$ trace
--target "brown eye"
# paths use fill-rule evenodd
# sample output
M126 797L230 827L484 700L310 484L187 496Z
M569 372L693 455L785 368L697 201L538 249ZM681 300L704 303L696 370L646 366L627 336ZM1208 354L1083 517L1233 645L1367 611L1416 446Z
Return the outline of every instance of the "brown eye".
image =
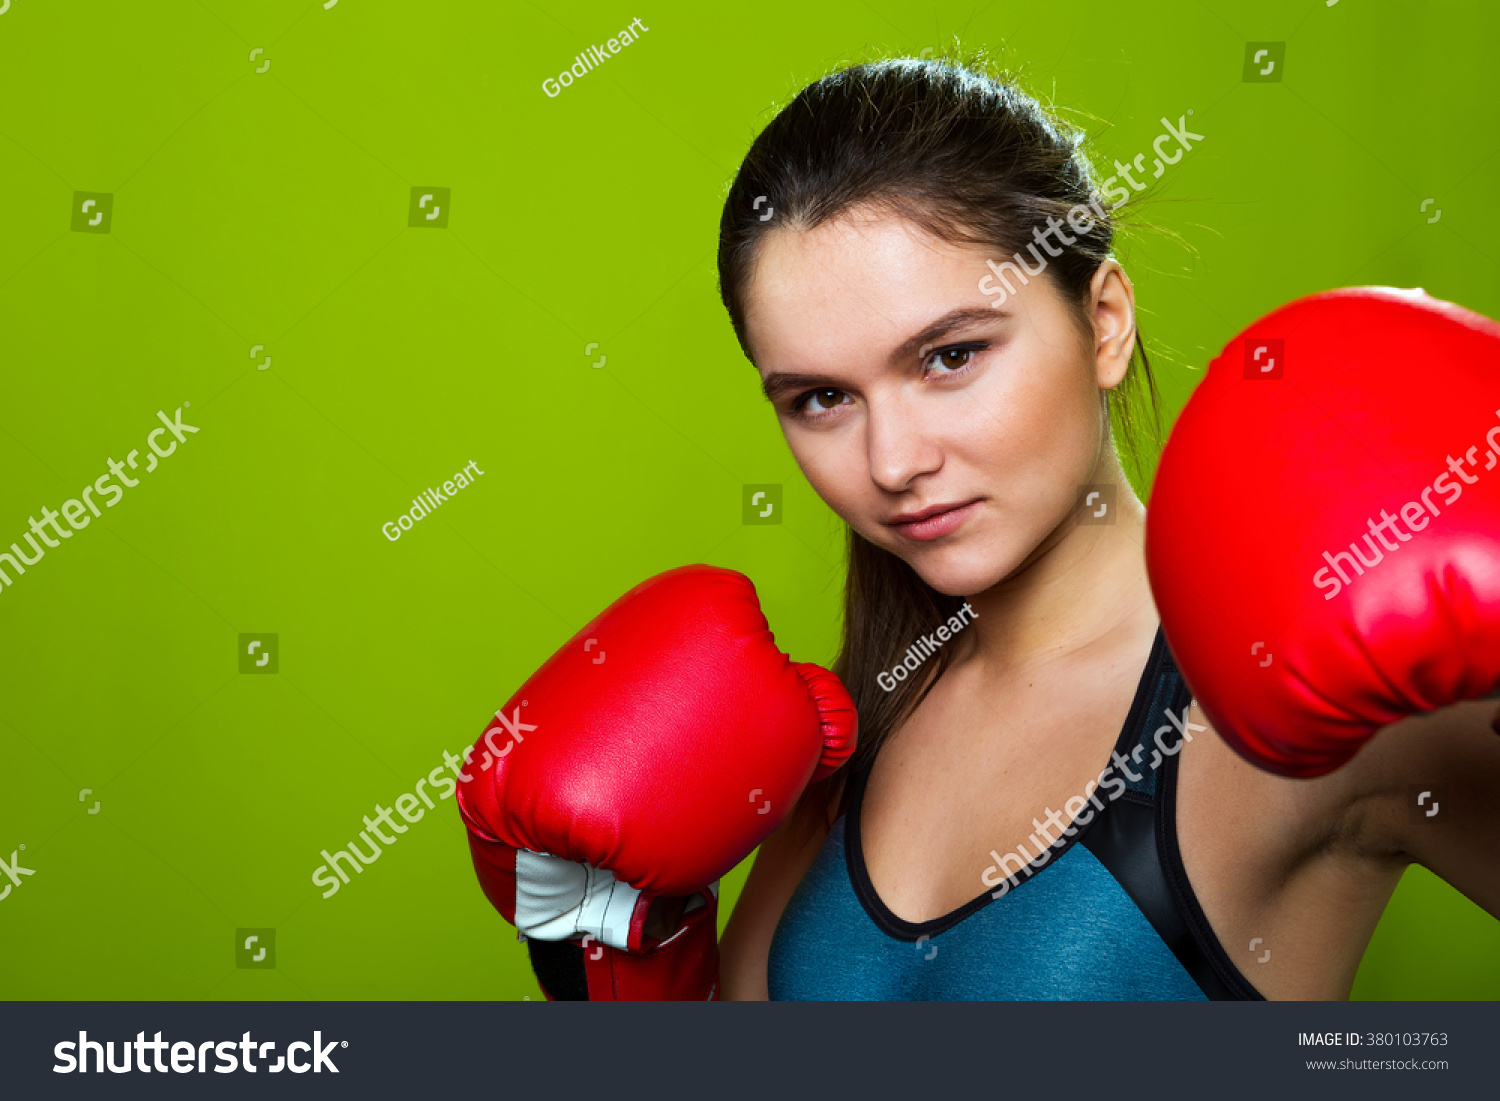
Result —
M808 392L803 401L803 407L817 413L825 412L842 403L843 392L836 389L827 388Z
M949 348L933 354L933 359L939 367L949 370L958 370L968 365L974 354L974 349L966 348Z

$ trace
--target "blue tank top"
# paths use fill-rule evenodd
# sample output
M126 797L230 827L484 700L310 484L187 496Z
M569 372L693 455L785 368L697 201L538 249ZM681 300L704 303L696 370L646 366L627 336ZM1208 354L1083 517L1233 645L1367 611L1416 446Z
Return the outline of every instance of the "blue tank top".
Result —
M860 844L859 821L868 772L851 775L847 814L839 818L781 917L771 945L768 980L772 1000L1120 1000L1261 999L1260 995L1224 952L1201 910L1183 869L1175 826L1177 763L1191 697L1159 629L1124 726L1092 802L1079 812L1072 836L1059 835L1050 847L1033 835L1012 859L985 872L990 889L949 914L924 922L906 922L886 908L871 885Z

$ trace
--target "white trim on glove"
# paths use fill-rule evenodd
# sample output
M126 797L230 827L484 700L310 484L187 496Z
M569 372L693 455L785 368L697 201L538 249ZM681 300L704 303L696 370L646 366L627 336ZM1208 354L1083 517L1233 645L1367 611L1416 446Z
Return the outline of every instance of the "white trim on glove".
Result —
M516 851L516 927L526 937L552 941L569 940L589 933L599 942L618 949L628 950L633 916L640 899L640 892L619 880L604 869L529 850Z
M516 889L515 926L524 937L558 942L588 935L599 943L628 952L640 947L630 941L633 928L644 924L645 913L636 914L650 904L638 890L615 878L608 870L543 853L521 849L516 852ZM687 905L686 913L706 904L700 895ZM708 888L717 897L718 881Z

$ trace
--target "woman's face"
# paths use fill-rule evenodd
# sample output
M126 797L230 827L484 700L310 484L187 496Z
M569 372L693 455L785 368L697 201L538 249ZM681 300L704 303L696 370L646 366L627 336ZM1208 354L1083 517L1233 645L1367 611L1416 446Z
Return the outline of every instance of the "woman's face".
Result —
M1096 275L1090 309L1096 333L1084 334L1076 314L1046 275L1033 278L996 308L978 286L995 249L944 243L897 216L857 212L808 231L775 229L763 242L747 295L747 341L793 454L812 486L837 514L865 538L906 560L931 587L950 595L976 595L1008 576L1072 517L1081 487L1111 478L1100 392L1122 379L1134 338L1131 290L1118 266L1108 260Z

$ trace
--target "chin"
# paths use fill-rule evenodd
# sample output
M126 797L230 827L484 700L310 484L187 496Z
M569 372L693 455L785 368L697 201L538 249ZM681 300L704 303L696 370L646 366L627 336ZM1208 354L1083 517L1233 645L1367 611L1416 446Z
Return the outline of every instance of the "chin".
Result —
M968 597L986 591L1004 579L1021 561L1009 548L987 548L956 543L948 546L938 546L899 554L930 587L942 594L953 597Z

